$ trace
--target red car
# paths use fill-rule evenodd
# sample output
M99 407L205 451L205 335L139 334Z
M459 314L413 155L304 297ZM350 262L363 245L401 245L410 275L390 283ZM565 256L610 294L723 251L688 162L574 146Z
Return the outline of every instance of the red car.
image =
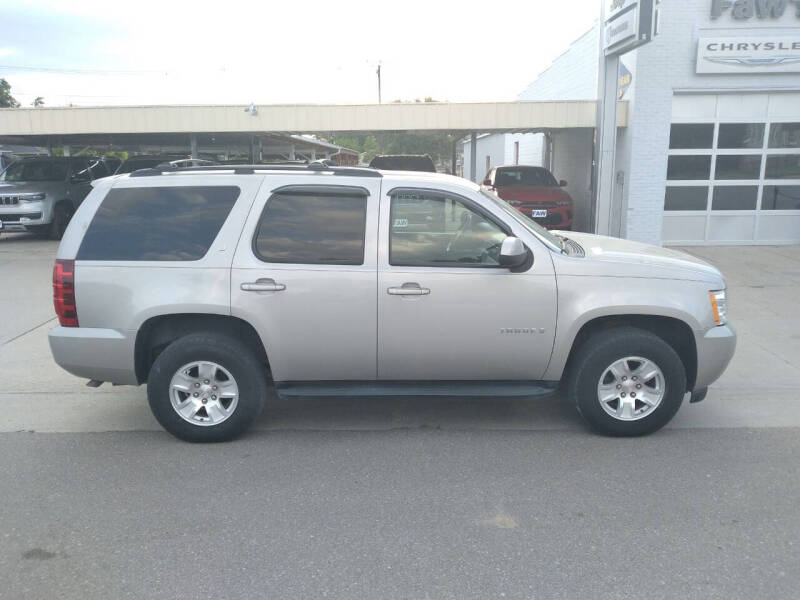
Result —
M566 181L557 182L551 172L543 167L514 165L494 167L486 175L483 184L522 213L530 217L548 229L570 230L573 222L573 200L562 188L568 185Z

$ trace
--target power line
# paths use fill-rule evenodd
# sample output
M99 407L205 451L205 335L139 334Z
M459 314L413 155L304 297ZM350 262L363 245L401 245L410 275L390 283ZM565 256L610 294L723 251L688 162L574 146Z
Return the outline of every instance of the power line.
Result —
M146 96L148 94L128 95L91 95L67 93L46 92L46 96L50 97L77 98L134 98ZM42 96L42 93L32 93L21 91L14 89L12 93L16 96Z
M114 70L92 69L66 68L44 67L39 67L12 65L0 65L0 69L5 70L11 70L52 73L75 74L95 74L118 75L145 75L162 74L167 75L168 71L150 70Z

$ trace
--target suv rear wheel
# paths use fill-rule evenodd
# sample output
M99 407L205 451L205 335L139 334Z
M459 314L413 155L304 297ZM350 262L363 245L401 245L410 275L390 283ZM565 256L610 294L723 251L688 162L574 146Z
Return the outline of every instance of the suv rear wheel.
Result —
M265 369L246 345L228 336L212 333L199 333L185 336L171 343L158 357L152 367L148 380L148 400L154 416L169 433L183 440L194 442L218 442L233 439L245 431L260 414L267 391Z
M656 431L670 421L681 405L686 389L686 378L684 365L674 349L662 339L651 332L632 327L621 327L597 334L586 341L575 356L568 385L568 397L591 427L599 432L616 436L640 436Z

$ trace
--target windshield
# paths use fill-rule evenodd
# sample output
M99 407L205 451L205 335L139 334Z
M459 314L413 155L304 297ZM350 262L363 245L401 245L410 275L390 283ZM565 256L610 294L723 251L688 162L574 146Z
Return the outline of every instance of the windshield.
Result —
M557 249L562 250L563 246L560 238L543 227L525 214L518 211L505 201L495 194L483 189L480 192L505 212L520 222L527 228L539 237L542 238Z
M21 161L13 163L7 168L3 174L3 180L10 182L60 181L64 181L66 177L66 163L61 161L43 160L37 160L35 161Z
M496 187L509 186L557 187L557 183L552 174L547 170L543 168L517 168L509 169L505 168L497 170L495 185Z

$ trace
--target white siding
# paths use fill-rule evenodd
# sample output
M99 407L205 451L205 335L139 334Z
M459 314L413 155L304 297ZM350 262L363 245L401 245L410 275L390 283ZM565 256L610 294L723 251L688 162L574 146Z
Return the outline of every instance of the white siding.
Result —
M463 143L463 177L471 180L480 183L487 171L486 166L486 157L488 156L490 160L490 166L496 166L505 164L506 160L506 134L486 134L478 137L477 144L477 160L476 164L477 176L473 177L471 171L471 145L468 137Z
M481 182L486 172L486 157L490 156L491 167L514 164L514 142L519 141L520 145L519 158L519 164L541 166L543 162L544 134L489 134L480 136L477 141L477 171L478 179L474 181ZM471 148L469 138L462 139L463 156L463 177L472 180L470 169Z
M514 164L515 155L514 148L515 141L519 143L519 159L518 164L539 166L543 166L544 154L544 135L540 133L534 134L509 134L505 136L506 140L506 148L504 164Z
M577 129L553 133L553 174L557 180L566 180L568 184L565 190L572 198L574 205L574 214L573 229L580 231L588 231L591 217L591 182L593 133L593 129Z
M577 40L544 71L518 97L518 101L542 101L554 99L565 100L582 100L595 99L597 95L597 72L599 39L596 25Z

